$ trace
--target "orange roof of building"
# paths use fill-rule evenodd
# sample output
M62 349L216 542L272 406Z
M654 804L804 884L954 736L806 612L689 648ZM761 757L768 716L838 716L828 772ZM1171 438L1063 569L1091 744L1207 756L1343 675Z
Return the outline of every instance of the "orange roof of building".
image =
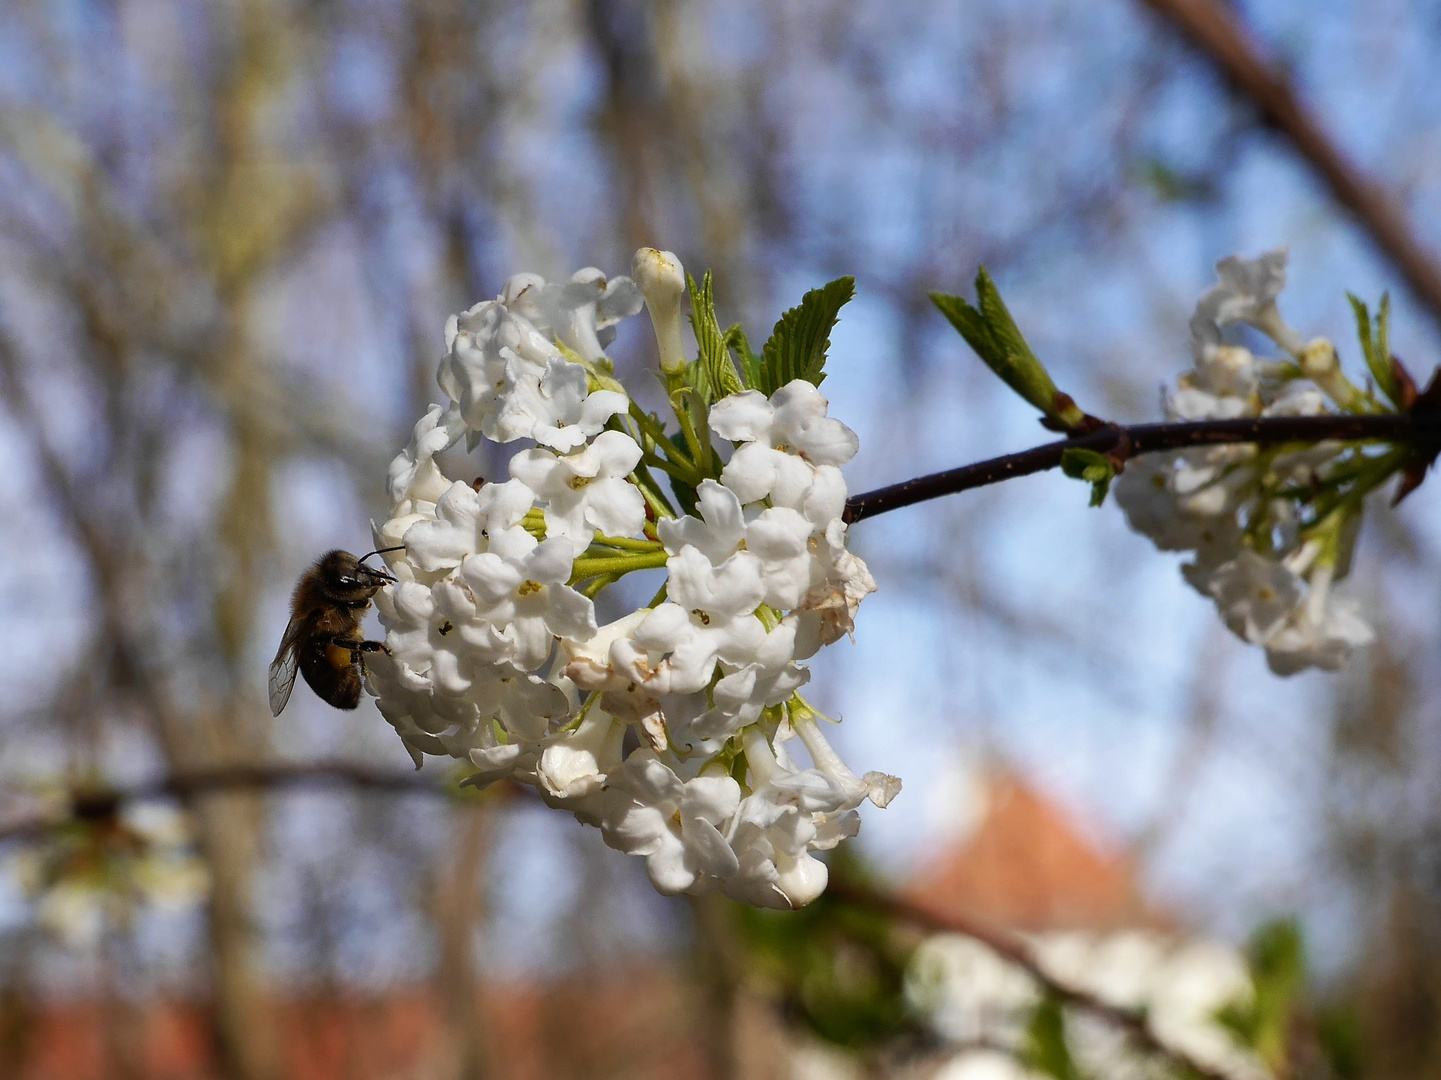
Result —
M970 916L1003 927L1032 931L1067 929L1110 929L1125 925L1154 925L1161 920L1142 903L1133 864L1123 851L1086 837L1074 823L1074 817L1012 773L999 769L986 776L985 810L976 829L915 876L904 889L907 896L939 912Z

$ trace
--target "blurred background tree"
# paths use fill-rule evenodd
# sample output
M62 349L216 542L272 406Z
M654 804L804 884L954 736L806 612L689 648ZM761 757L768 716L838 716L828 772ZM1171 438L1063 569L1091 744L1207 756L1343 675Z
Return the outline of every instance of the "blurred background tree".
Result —
M1185 357L1184 320L1220 256L1290 245L1292 320L1348 343L1346 291L1396 294L1396 352L1424 371L1439 354L1434 311L1259 107L1154 10L1030 0L918 5L609 0L234 0L201 6L153 0L13 1L0 8L0 498L5 517L0 782L12 796L55 782L131 781L188 769L330 759L404 768L406 755L371 708L343 716L302 695L277 725L260 693L292 580L326 546L363 547L387 462L429 399L445 315L496 293L512 271L625 270L636 246L654 243L715 272L722 319L764 328L809 285L850 272L860 294L835 335L826 394L863 438L852 491L1029 444L1041 433L928 307L927 289L957 290L985 262L1062 382L1095 413L1140 420ZM1047 476L918 508L858 527L861 549L881 584L847 658L816 671L821 705L848 718L839 737L908 783L902 800L868 819L863 850L892 883L915 878L972 820L982 763L1004 762L1129 847L1143 890L1189 925L1238 941L1274 915L1296 916L1310 945L1312 993L1354 1011L1369 1076L1424 1077L1441 1071L1441 731L1436 710L1441 512L1428 488L1366 535L1356 586L1383 615L1381 644L1344 676L1275 681L1112 509L1089 514L1073 486ZM185 805L206 884L199 904L123 903L77 925L14 874L0 891L0 1074L30 1076L55 1002L90 1002L106 1076L158 1076L135 1020L158 1000L194 1008L205 1074L248 1080L324 1074L293 1047L335 1020L316 1003L348 1002L365 1025L413 1007L442 1021L405 1064L348 1059L346 1075L491 1077L544 1057L549 1076L640 1075L624 1033L666 1031L646 1068L780 1076L784 1040L805 1024L751 976L757 937L716 904L666 904L591 835L529 807L330 789L196 794ZM1441 242L1441 99L1432 88L1441 21L1431 5L1256 2L1243 11L1252 33L1339 145L1407 206L1420 248ZM613 1058L573 1034L567 1019L600 984L607 990ZM859 1020L838 1041L906 1037L907 1022L834 993ZM624 373L651 362L649 335L628 325L615 351ZM893 983L891 945L868 936L877 985ZM838 986L851 954L826 955Z

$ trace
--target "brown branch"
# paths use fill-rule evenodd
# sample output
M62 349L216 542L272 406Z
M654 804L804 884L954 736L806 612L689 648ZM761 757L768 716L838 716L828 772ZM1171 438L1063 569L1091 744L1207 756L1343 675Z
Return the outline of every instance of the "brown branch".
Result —
M1022 969L1046 991L1065 1004L1081 1009L1106 1020L1125 1032L1146 1052L1166 1059L1181 1068L1184 1073L1212 1080L1235 1080L1228 1073L1198 1060L1185 1050L1171 1044L1154 1031L1144 1011L1116 1005L1105 1001L1089 991L1057 978L1047 970L1028 943L1021 938L971 918L951 913L942 913L915 902L883 893L855 880L833 876L826 893L833 899L907 923L929 932L958 934L979 942L1006 960Z
M1282 133L1297 151L1325 181L1336 200L1349 210L1437 318L1441 321L1441 266L1430 251L1416 241L1402 203L1383 187L1366 177L1334 144L1316 117L1299 101L1288 81L1264 60L1231 10L1212 0L1143 0L1148 6L1176 25L1234 86L1257 106L1266 122Z
M846 503L845 522L851 523L924 501L1058 467L1066 449L1082 449L1105 453L1122 452L1123 456L1212 445L1247 443L1271 445L1287 443L1314 443L1327 440L1434 443L1441 439L1441 413L1421 412L1377 415L1332 414L1300 417L1264 417L1209 421L1105 426L1091 434L1054 442L958 468L924 476L851 497Z
M164 799L181 799L224 791L249 791L285 787L342 785L369 791L397 794L428 794L452 797L455 792L422 775L340 762L317 762L313 763L248 766L230 766L191 770L129 787L77 788L71 792L68 811L61 813L37 813L0 823L0 842L40 838L55 828L74 821L98 820L110 817L127 804Z
M333 784L392 794L424 794L454 797L455 792L421 775L339 762L318 762L299 764L226 767L192 771L125 788L75 789L67 813L37 814L0 823L0 842L42 838L58 827L77 821L98 821L113 817L125 804L168 798L185 798L222 791ZM1144 1012L1111 1004L1050 974L1024 940L975 920L957 914L942 914L914 902L885 894L854 880L835 876L828 887L829 897L932 932L961 934L979 942L1028 973L1042 987L1064 1003L1102 1017L1127 1033L1146 1052L1161 1056L1207 1080L1234 1080L1227 1074L1192 1058L1187 1052L1169 1044L1153 1031ZM502 798L526 791L517 784L495 785Z

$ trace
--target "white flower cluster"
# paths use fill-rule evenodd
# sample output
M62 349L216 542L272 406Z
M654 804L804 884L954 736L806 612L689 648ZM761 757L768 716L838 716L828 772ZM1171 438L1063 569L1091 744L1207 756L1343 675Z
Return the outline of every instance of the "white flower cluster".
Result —
M1143 1012L1156 1036L1217 1072L1237 1080L1264 1080L1270 1073L1216 1017L1223 1007L1252 1000L1255 991L1243 957L1231 948L1207 941L1174 941L1143 930L1124 930L1106 934L1066 931L1027 935L1043 970L1065 984L1082 990L1111 1005ZM914 953L905 977L908 1001L936 1032L953 1043L987 1049L962 1051L943 1072L946 1077L1010 1077L1025 1080L1041 1075L1017 1063L1013 1055L1024 1046L1030 1018L1042 1000L1042 990L1029 974L973 939L949 935L929 937ZM1066 1016L1067 1045L1086 1075L1139 1080L1157 1075L1154 1061L1136 1050L1126 1034L1100 1018L1075 1009Z
M501 295L449 320L439 378L450 407L432 406L389 471L390 518L376 529L376 548L404 547L386 557L396 582L376 596L388 651L368 660L369 688L419 766L425 753L467 759L479 770L469 781L482 786L505 778L534 786L548 803L600 828L607 845L645 858L650 879L665 894L714 888L758 906L801 907L825 889L826 867L813 854L856 832L861 801L886 805L900 782L877 773L856 777L830 748L816 715L795 692L810 678L801 662L850 631L859 601L876 588L864 563L845 549L843 465L857 452L856 434L827 414L827 402L811 382L793 381L770 396L748 389L713 402L708 429L733 447L722 469L689 485L696 513L677 515L646 470L665 466L654 436L656 420L633 408L603 354L610 326L648 303L665 360L679 341L681 267L669 254L646 249L637 255L636 282L587 268L560 285L526 274L511 278ZM507 481L474 484L446 479L434 456L462 439L536 443L511 457ZM623 573L665 567L665 589L649 606L598 627L592 596ZM786 747L795 737L811 762L797 764Z
M1323 442L1302 448L1225 445L1143 456L1129 462L1114 490L1132 528L1150 537L1160 549L1193 553L1182 574L1195 589L1213 599L1225 624L1244 640L1264 647L1270 669L1285 676L1312 667L1335 671L1344 666L1353 650L1374 638L1355 601L1335 596L1332 584L1345 573L1361 514L1360 498L1333 497L1334 505L1318 513L1311 495L1337 488L1365 469L1370 460L1343 442ZM1275 301L1285 282L1286 252L1279 249L1252 261L1231 257L1218 264L1219 282L1200 300L1190 324L1194 365L1163 402L1169 419L1190 421L1265 416L1301 416L1356 409L1364 396L1342 375L1335 347L1322 337L1307 343L1281 318ZM1244 346L1225 343L1222 331L1243 322L1261 331L1283 350L1281 358L1260 359Z

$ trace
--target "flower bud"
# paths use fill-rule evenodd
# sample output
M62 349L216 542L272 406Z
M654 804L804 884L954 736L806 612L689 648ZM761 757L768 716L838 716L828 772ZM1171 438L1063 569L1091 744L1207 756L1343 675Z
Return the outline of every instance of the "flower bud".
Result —
M681 335L680 299L687 288L682 264L673 253L652 248L641 248L634 255L631 276L643 295L652 320L657 340L661 369L668 373L678 373L686 367L687 361Z
M1309 378L1343 409L1351 409L1359 406L1364 396L1347 380L1341 370L1339 359L1334 345L1327 339L1318 337L1305 346L1299 358L1299 364L1304 375Z
M1306 345L1299 358L1299 364L1304 375L1321 385L1331 378L1339 369L1339 360L1334 344L1319 336Z

